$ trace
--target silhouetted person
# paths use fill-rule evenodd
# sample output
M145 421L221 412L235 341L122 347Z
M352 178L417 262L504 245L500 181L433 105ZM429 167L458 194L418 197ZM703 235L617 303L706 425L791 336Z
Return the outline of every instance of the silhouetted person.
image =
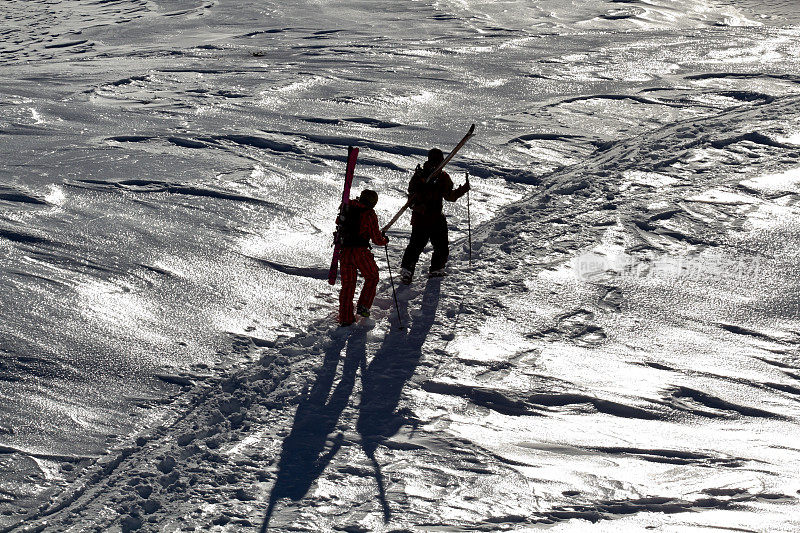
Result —
M411 202L412 214L411 224L412 230L409 243L402 258L400 275L402 283L410 284L420 255L429 241L434 248L428 276L435 277L444 275L449 252L448 231L447 221L442 211L444 200L454 202L470 190L469 180L455 190L450 176L443 170L431 176L431 172L444 160L443 151L433 147L428 154L428 159L422 167L418 166L408 185L408 191Z
M370 240L377 245L383 246L388 243L388 238L380 232L374 208L378 200L378 194L373 190L365 189L357 200L351 200L344 209L340 219L339 234L342 248L340 257L341 281L338 321L341 326L351 325L355 320L353 304L358 272L364 277L364 284L358 302L356 311L360 316L369 317L378 282L378 268L370 248Z

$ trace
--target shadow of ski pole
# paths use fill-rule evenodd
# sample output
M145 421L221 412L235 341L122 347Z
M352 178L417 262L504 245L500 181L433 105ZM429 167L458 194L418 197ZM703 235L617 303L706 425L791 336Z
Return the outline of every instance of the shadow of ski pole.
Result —
M385 523L391 519L391 513L385 493L384 478L375 454L379 445L398 432L400 428L413 420L413 415L405 413L398 408L405 385L414 375L422 355L422 347L434 322L439 302L441 286L441 277L428 280L423 298L421 315L413 321L410 330L393 329L387 336L382 345L368 366L362 361L362 392L357 429L361 437L362 448L374 465L377 485Z
M277 478L270 494L267 512L260 532L267 531L277 503L284 497L297 501L304 497L313 483L321 474L340 449L343 438L341 432L336 436L332 446L326 452L326 445L329 436L335 429L342 412L347 405L355 384L356 374L365 357L366 349L366 330L355 327L348 336L333 340L325 352L324 360L318 371L315 383L297 407L291 432L284 440L278 466ZM329 399L341 353L347 343L347 348L340 380Z

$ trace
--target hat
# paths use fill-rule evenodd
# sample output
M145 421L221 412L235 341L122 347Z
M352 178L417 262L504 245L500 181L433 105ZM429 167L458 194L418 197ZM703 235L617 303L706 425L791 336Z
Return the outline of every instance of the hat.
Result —
M360 193L359 201L366 206L370 208L374 208L377 203L378 199L378 194L375 190L365 189Z
M437 164L441 163L444 159L444 154L440 149L436 148L431 148L428 153L428 160L432 162Z

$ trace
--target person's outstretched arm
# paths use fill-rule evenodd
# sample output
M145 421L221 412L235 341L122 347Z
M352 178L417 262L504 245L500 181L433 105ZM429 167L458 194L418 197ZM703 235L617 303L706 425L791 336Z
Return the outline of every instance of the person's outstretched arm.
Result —
M464 195L470 189L469 180L468 180L460 187L453 189L453 183L449 176L442 171L443 176L439 178L442 189L442 196L446 201L454 202Z

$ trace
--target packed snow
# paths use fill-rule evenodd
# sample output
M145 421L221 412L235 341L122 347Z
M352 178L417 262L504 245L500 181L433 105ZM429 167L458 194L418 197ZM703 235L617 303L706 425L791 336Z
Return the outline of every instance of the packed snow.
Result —
M796 273L800 254L800 12L793 1L706 0L485 2L479 0L398 2L209 0L4 1L0 29L0 283L0 531L712 531L797 531L800 527L800 402L800 296ZM372 317L344 329L335 325L337 291L325 282L348 145L361 148L353 191L377 189L379 221L385 222L404 204L406 181L433 145L448 151L474 122L477 134L447 167L457 185L470 175L470 221L465 198L447 206L452 253L446 278L425 279L426 256L412 285L398 287L396 306L383 249L374 248L382 278ZM408 215L391 230L388 253L395 273L410 230Z

